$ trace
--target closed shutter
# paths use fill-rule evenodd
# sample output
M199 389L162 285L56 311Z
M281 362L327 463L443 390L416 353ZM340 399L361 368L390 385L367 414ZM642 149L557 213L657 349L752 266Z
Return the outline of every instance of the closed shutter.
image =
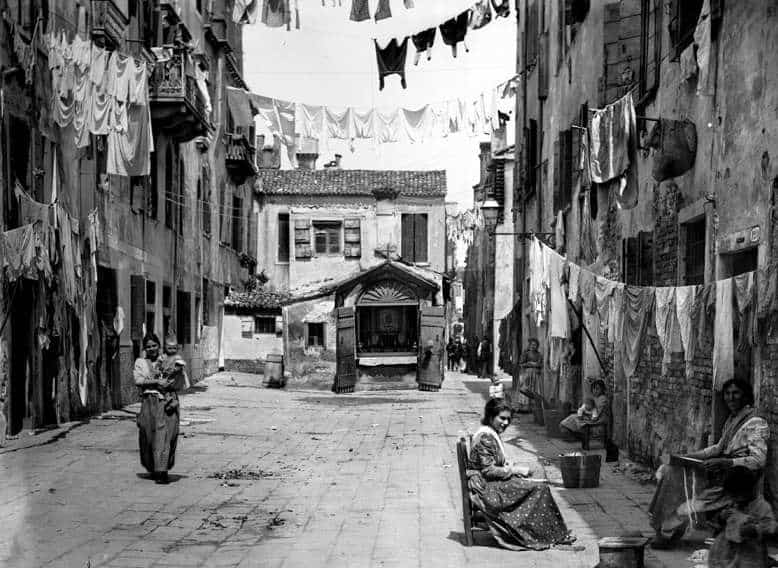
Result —
M527 30L527 51L526 64L529 66L536 62L538 54L538 38L539 34L538 15L538 7L536 2L533 2L529 7L528 11Z
M403 259L408 261L413 262L414 250L414 219L412 214L403 214L401 220L401 255Z
M145 278L141 275L130 275L131 283L131 323L130 336L132 341L142 341L143 337L143 326L146 316L146 283Z
M529 119L528 139L527 144L528 148L527 169L527 184L528 196L533 194L537 185L537 172L538 158L537 154L538 128L537 121L533 119Z
M548 97L549 85L549 35L547 31L540 34L539 39L538 70L538 99L545 99Z
M560 209L564 209L571 204L572 198L573 151L573 144L572 131L575 129L567 129L561 133L560 162L561 162L560 181Z
M620 34L620 2L605 4L604 13L604 69L600 101L600 106L604 106L618 99L621 85L621 74L619 66L621 59L619 38Z
M629 285L639 285L638 270L638 246L637 239L633 237L630 237L622 241L622 247L623 273L625 283Z
M561 190L560 192L561 174L560 147L562 140L562 132L560 131L558 139L554 142L553 147L553 212L556 216L556 212L561 208Z
M295 243L295 259L309 259L312 257L311 238L310 227L311 221L307 218L297 218L294 223Z
M648 12L643 19L643 47L641 57L641 98L652 93L658 86L661 57L661 29L662 13L659 0L645 0L644 10Z
M344 221L344 256L350 258L357 258L361 257L361 220L358 218L346 218Z
M427 214L415 214L415 227L414 262L428 262L428 247Z
M653 244L653 232L640 232L638 237L639 255L639 284L643 286L650 286L654 285L654 267Z

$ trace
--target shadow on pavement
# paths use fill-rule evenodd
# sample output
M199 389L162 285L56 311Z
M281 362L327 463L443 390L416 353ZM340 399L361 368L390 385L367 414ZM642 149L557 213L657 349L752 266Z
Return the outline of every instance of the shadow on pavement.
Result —
M428 402L428 399L417 398L411 399L374 396L356 396L349 394L344 395L324 397L307 397L300 399L302 402L317 403L322 403L326 405L339 406L355 406L370 405L400 403L407 404Z

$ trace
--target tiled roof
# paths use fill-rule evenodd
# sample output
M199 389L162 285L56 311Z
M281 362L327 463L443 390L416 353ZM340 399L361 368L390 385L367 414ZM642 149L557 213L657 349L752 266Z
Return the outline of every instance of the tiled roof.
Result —
M347 170L343 169L309 170L260 170L258 177L261 187L261 193L279 195L327 195L372 196L374 191L389 190L399 191L401 196L426 197L441 197L446 195L446 172L442 170L420 171L394 170Z
M289 294L260 288L256 290L247 292L238 292L232 291L224 301L225 307L249 309L272 309L279 308L289 300Z

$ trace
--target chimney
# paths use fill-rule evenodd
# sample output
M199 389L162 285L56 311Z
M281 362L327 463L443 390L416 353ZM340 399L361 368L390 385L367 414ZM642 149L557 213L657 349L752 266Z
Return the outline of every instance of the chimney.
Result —
M334 167L337 169L341 169L341 163L342 155L340 154L335 154L334 160L335 164Z
M319 157L318 153L299 152L296 154L298 163L298 169L303 170L315 170L316 166L316 161Z
M342 155L336 153L334 159L324 165L325 170L326 169L341 169L341 163Z

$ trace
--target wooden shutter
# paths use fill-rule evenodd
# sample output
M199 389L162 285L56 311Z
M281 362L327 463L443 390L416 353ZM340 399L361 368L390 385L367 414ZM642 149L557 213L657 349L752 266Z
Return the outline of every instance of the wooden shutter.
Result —
M296 218L294 222L295 244L295 259L310 259L312 256L311 239L310 226L312 221L308 218Z
M290 252L289 217L289 213L280 213L278 216L278 262L288 262Z
M574 129L568 129L561 132L560 159L561 164L560 179L560 193L561 203L560 209L564 209L571 204L572 198L573 153L573 140L572 133Z
M428 241L427 214L415 214L414 219L414 262L428 262Z
M419 314L419 332L418 351L417 380L422 390L438 390L443 380L443 367L445 348L445 330L446 326L445 315L445 306L432 306L430 307L421 307Z
M547 31L539 35L538 74L538 99L544 99L548 98L549 84L549 35Z
M336 373L332 391L338 393L353 392L357 379L356 354L355 311L354 307L342 307L336 309Z
M411 262L414 262L414 225L415 221L412 214L402 214L401 225L401 251L400 253L404 260Z
M638 285L639 281L638 276L638 246L637 239L633 237L630 237L622 241L622 259L624 280L627 285Z
M560 185L561 181L561 171L560 148L562 140L562 131L559 132L559 138L553 143L553 212L555 216L561 207L561 189Z
M604 6L604 49L603 76L600 102L600 106L604 106L616 100L619 96L621 81L621 72L619 66L621 59L619 38L620 34L620 2L613 2Z
M638 236L638 260L639 284L643 286L649 286L654 285L654 274L653 239L653 232L640 232Z
M644 9L642 29L641 78L641 99L650 94L658 87L661 56L661 30L662 12L659 0L644 0Z
M344 221L344 256L350 258L357 258L361 257L361 220L358 218L346 218Z
M526 64L529 66L537 60L539 28L538 15L538 7L536 2L533 2L528 8L527 31L526 30L527 36L526 41L527 45Z
M529 124L527 146L527 196L532 195L536 188L537 182L537 170L538 160L537 153L538 131L537 121L533 119L529 119Z
M145 323L146 311L146 283L145 278L141 275L130 275L131 283L131 323L130 336L132 341L142 341L143 337L143 324Z

